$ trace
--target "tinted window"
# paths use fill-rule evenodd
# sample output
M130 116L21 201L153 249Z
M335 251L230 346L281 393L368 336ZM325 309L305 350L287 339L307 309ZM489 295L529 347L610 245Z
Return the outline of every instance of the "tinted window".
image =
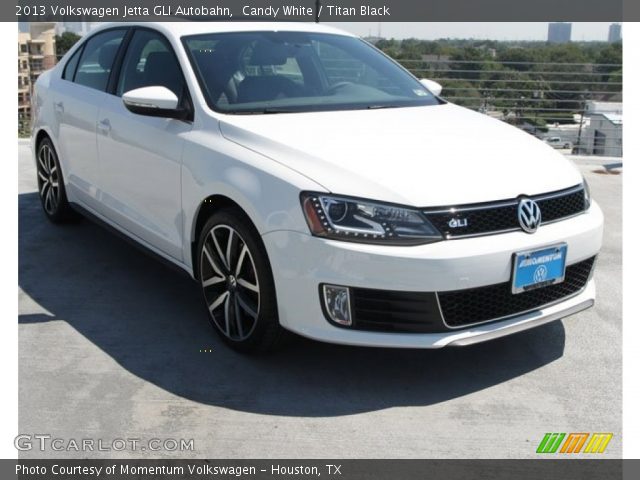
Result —
M106 89L112 67L119 47L125 34L125 30L112 30L98 34L88 40L84 48L77 70L74 81L79 84L92 88L104 91Z
M441 103L417 79L373 47L357 38L339 35L295 32L232 32L185 37L184 42L209 103L214 109L228 113L304 111L402 107L425 105L435 105Z
M82 50L81 46L71 57L65 66L62 78L66 80L73 81L74 76Z
M163 86L169 89L179 98L184 94L184 80L180 66L170 46L164 38L157 33L147 30L137 30L134 35L129 45L125 56L116 93L120 96L127 91L148 86Z

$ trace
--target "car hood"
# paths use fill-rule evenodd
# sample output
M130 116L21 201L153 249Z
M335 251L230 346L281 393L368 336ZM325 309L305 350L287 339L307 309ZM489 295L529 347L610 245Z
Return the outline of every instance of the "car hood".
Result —
M506 199L560 190L581 183L581 175L575 166L562 155L532 136L503 122L452 104L434 106L370 110L250 115L226 115L219 126L226 138L279 162L310 178L330 192L422 207L463 204Z

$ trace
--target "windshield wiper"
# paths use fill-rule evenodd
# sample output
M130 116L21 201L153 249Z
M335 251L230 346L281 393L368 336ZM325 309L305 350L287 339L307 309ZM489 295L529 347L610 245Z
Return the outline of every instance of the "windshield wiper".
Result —
M402 106L398 105L369 105L365 108L370 109L380 109L395 108L399 108Z
M262 110L262 113L267 114L291 113L299 112L299 110L283 108L271 107L270 108L266 108Z
M241 110L231 111L227 113L241 115L269 114L292 113L299 112L299 110L283 108L273 107L266 107L268 108L253 110Z

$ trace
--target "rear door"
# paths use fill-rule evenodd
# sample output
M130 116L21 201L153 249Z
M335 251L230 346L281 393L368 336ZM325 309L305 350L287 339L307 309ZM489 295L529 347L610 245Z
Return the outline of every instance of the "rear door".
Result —
M61 78L56 81L53 95L54 107L59 129L58 141L59 153L66 170L67 188L71 200L81 203L95 210L99 210L98 188L100 175L98 161L96 141L96 124L100 107L108 96L106 89L116 56L128 29L117 28L99 33L87 40L70 58L64 68Z
M192 122L139 115L128 111L122 101L122 94L133 89L149 86L163 86L174 92L183 104L190 102L182 70L171 45L161 34L151 29L137 28L132 36L123 59L118 80L112 95L103 102L98 117L97 141L101 175L102 202L108 217L135 236L171 257L182 260L181 160L185 134L192 130Z

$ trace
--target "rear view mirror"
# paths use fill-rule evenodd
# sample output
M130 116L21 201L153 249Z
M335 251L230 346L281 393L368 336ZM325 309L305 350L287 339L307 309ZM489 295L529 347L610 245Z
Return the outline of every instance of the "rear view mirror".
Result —
M133 113L141 115L179 119L183 119L186 115L186 111L178 106L179 101L176 95L172 91L165 87L161 86L149 86L131 90L123 94L123 102L126 108Z
M428 79L421 79L420 82L432 93L436 96L440 95L443 89L442 85L432 80Z

